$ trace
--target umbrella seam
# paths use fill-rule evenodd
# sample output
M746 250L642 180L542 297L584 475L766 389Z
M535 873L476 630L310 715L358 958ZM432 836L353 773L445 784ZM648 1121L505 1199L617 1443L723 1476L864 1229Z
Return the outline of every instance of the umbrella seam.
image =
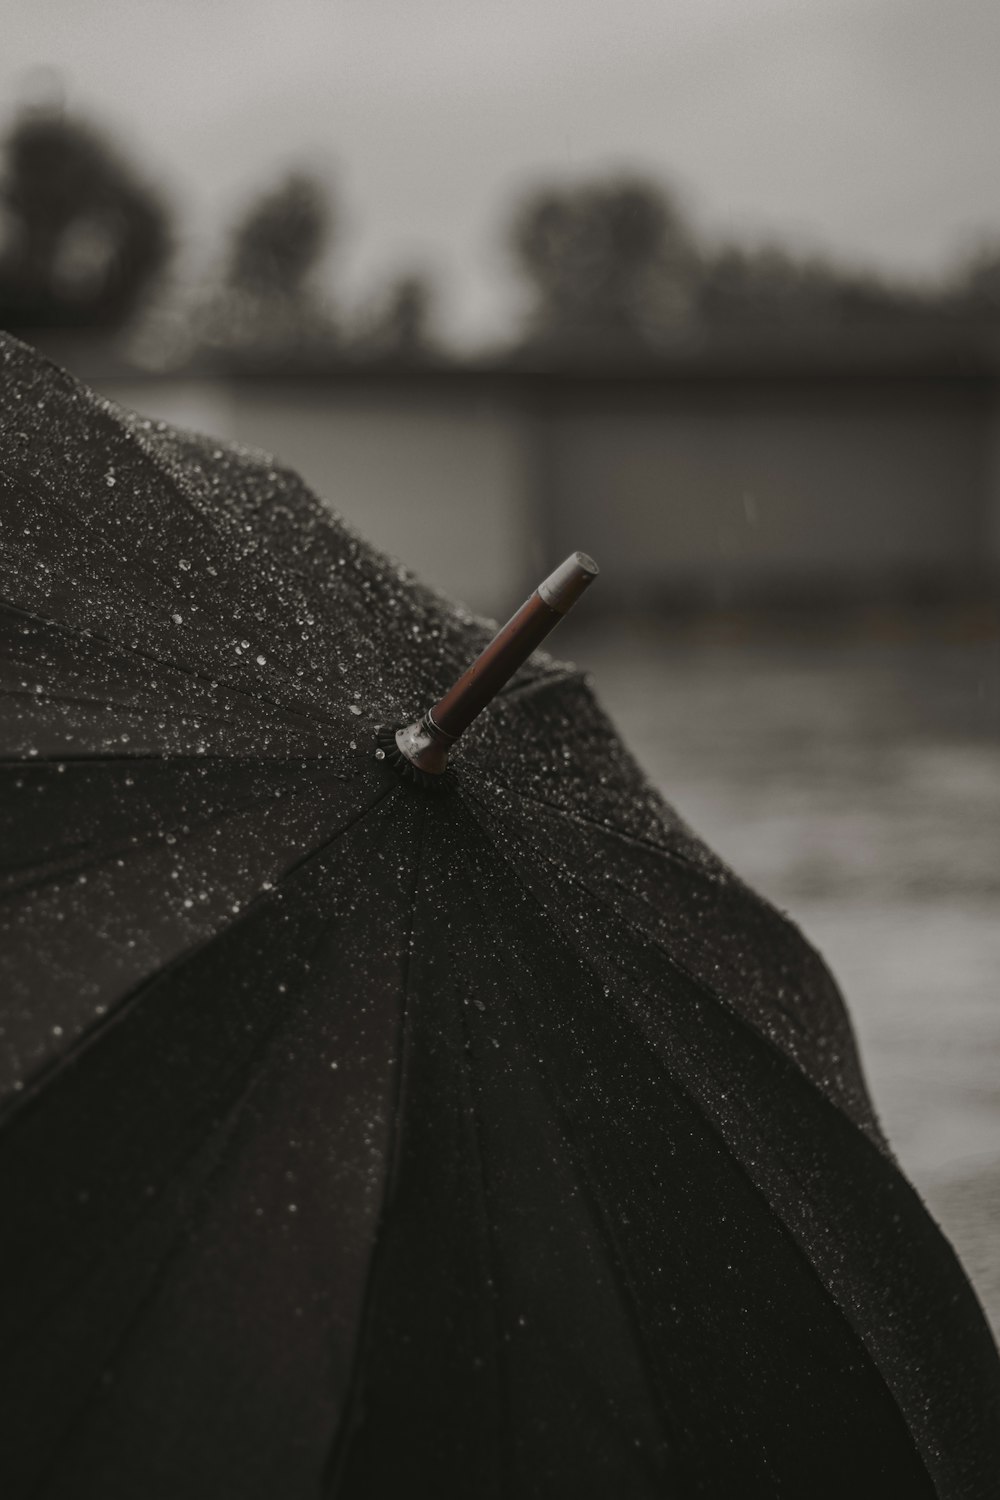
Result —
M147 436L121 417L111 414L111 425L117 432L123 429L158 475L167 480L189 514L206 525L208 533L221 542L228 542L230 529L237 519L234 514L217 506L213 507L188 492L183 472L178 472L174 462L151 447ZM306 507L314 518L331 530L334 514L297 475L269 454L262 454L271 468L294 481L299 487L299 498L306 501ZM294 583L305 605L309 605L314 593L313 581L309 574L283 560L281 564L281 571L284 578ZM82 529L89 535L96 535L102 545L108 545L105 533L83 525ZM113 557L134 571L135 559L121 557L109 547ZM439 608L449 607L445 598L427 591ZM356 533L338 516L338 525L357 540ZM158 573L146 570L151 582L161 582ZM109 416L107 409L96 408L101 419ZM221 514L226 519L227 526L215 524ZM262 701L282 707L273 700L262 697ZM328 605L329 600L322 600L321 607ZM134 653L143 659L143 653Z
M608 832L621 839L631 841L676 859L708 880L731 885L772 917L791 928L804 944L825 967L822 956L792 919L765 896L744 882L742 877L717 856L712 855L719 867L717 871L705 866L678 850L674 850L586 817L542 798L537 798L506 781L491 768L486 771L486 776L491 778L506 792L547 807L570 820ZM673 811L645 773L637 767L644 789L662 808ZM585 673L578 676L585 686L589 684ZM600 708L595 695L590 693L594 704ZM686 830L691 837L697 837L691 830Z
M495 1231L489 1209L490 1192L484 1147L484 1132L481 1112L475 1102L471 1086L472 1074L471 1036L464 1006L458 1006L459 1025L464 1042L461 1070L463 1099L472 1123L472 1134L475 1142L490 1280L491 1297L490 1302L494 1341L494 1361L497 1373L501 1435L498 1445L498 1466L501 1497L511 1496L511 1457L507 1439L513 1428L510 1398L510 1379L501 1336L499 1309L501 1281Z
M505 793L537 806L547 808L557 815L586 828L592 828L627 843L674 860L718 885L738 884L740 879L726 868L715 870L705 866L679 849L630 833L611 824L590 818L543 798L534 796L498 778L493 778ZM484 807L489 807L484 796L471 791L468 795L481 802Z
M180 826L171 823L164 831L138 840L122 840L106 846L101 855L88 859L66 859L58 869L44 874L38 878L0 888L0 906L10 899L45 887L79 870L94 868L121 854L141 853L155 847L164 838L164 834ZM265 800L269 807L279 802L283 805L307 797L306 791L290 791L277 798L271 790L230 804L218 814L197 819L185 827L184 837L210 827L222 827L230 820L247 812ZM31 866L8 866L0 875L0 882L6 873L15 873L19 868L31 870ZM339 787L348 785L350 779L331 777ZM322 795L322 790L314 783L310 791Z
M146 990L179 967L195 958L224 931L231 931L263 905L273 900L281 885L322 854L387 799L399 791L396 786L386 788L327 840L298 859L282 874L272 891L256 895L241 911L238 918L171 958L161 969L143 978L120 998L112 1009L32 1079L23 1092L0 1109L0 1120L5 1128L33 1107L51 1083L58 1078L65 1068L76 1063L89 1048L98 1044L110 1029L122 1022Z
M206 1203L209 1185L222 1169L226 1151L245 1105L261 1081L267 1066L266 1060L261 1062L228 1109L224 1119L192 1148L175 1166L173 1181L214 1139L215 1148L189 1210L180 1216L173 1239L159 1259L149 1277L145 1288L120 1332L104 1365L109 1370L120 1357L143 1315L155 1299L171 1264L183 1248L184 1235L198 1219ZM33 1493L37 1500L43 1500L44 1490L57 1469L60 1459L94 1403L97 1382L95 1378L67 1425ZM287 1006L276 1013L257 1039L246 1061L250 1063L271 1039L287 1014ZM74 1294L104 1257L98 1255L46 1312ZM158 1202L167 1188L166 1183L160 1194L145 1204L129 1223L128 1228L134 1228ZM309 952L314 953L323 941L328 927L317 938ZM213 1111L209 1108L202 1115L211 1121Z
M567 883L579 885L587 894L611 911L635 932L640 933L652 943L661 948L665 955L680 971L699 983L703 983L694 972L672 954L652 932L609 901L585 878L575 874L571 876L548 855L543 852L536 851L542 859L560 871ZM610 872L608 877L619 889L627 894L653 916L657 915L657 909L647 896L630 888L620 877ZM779 997L775 996L774 1002L778 1011L790 1021L795 1021L798 1017L797 1011L782 1003ZM731 1003L723 993L710 986L705 986L719 999L732 1008ZM698 873L698 867L684 863L694 873ZM669 856L669 851L661 851Z
M347 1388L348 1398L331 1439L322 1471L322 1492L325 1500L336 1500L344 1480L353 1441L363 1422L361 1387L371 1340L371 1324L378 1293L377 1286L398 1177L411 1038L411 982L418 897L427 813L426 804L420 803L420 818L409 903L408 936L403 968L402 1003L398 1029L396 1085L382 1196L365 1285Z
M571 1153L579 1180L599 1234L606 1236L614 1252L610 1258L610 1264L629 1325L644 1377L656 1410L665 1421L668 1432L676 1432L677 1427L665 1389L659 1379L643 1329L638 1297L629 1269L628 1258L623 1251L614 1226L613 1217L605 1205L602 1192L590 1167L586 1148L581 1143L572 1113L544 1063L539 1056L539 1076L543 1091L564 1125L571 1144ZM547 915L537 898L524 884L512 862L498 850L503 861L512 871L516 881L542 914ZM514 987L519 1012L531 1036L537 1036L529 1014L524 1006L519 987ZM670 1455L676 1463L682 1462L677 1449ZM469 880L469 891L476 890L476 880Z
M154 653L133 648L92 627L87 627L87 639L98 643L134 661L157 666L208 686L217 681L222 685L225 691L245 699L249 705L265 704L292 718L301 718L314 729L327 722L342 728L342 722L333 715L310 705L310 710L292 708L265 694L254 694L226 678L226 667L221 665L216 677L210 676L192 666ZM79 636L79 627L25 610L5 597L0 597L0 606L16 612L24 618L56 630L74 642Z
M837 1308L898 1412L909 1442L927 1477L932 1491L936 1489L925 1457L907 1417L878 1360L854 1322L849 1302L845 1304L826 1283L798 1237L761 1187L749 1174L721 1131L715 1119L688 1086L682 1083L683 1091L755 1191L773 1211L785 1237L808 1268L826 1299ZM556 923L572 950L587 968L595 972L589 959L578 947L571 932L525 883L502 850L496 845L499 858L506 863L525 892L540 911ZM647 940L653 948L707 998L719 1001L720 997L674 962L669 954L654 940ZM845 1119L872 1151L877 1149L868 1136L839 1108L838 1117ZM619 1003L616 1008L626 1023L644 1037L644 1033L626 1007ZM819 1097L831 1108L838 1108L799 1067L797 1071L814 1089ZM753 1027L753 1034L773 1048L768 1038ZM787 1168L790 1178L799 1185L800 1180L792 1168ZM741 1024L747 1025L733 1008L723 1002ZM641 930L633 927L640 937L645 937ZM782 1058L791 1064L791 1060L779 1051ZM884 1157L880 1151L877 1158L883 1162Z
M90 706L115 709L124 718L132 719L155 715L162 717L167 709L166 704L151 699L146 705L134 700L131 704L119 698L82 696L44 689L42 695L34 691L0 686L0 697L6 700L24 700L45 706L58 705ZM198 716L199 721L209 724L243 727L240 719L221 716L194 706L182 706L181 713L185 715ZM273 726L264 723L254 726L259 729L274 727L286 727L276 720Z
M195 753L186 751L176 754L160 750L109 755L105 752L75 753L68 751L42 756L9 756L0 754L0 768L32 769L37 766L57 765L64 762L88 765L125 765L153 761L168 764L180 762L192 766L216 763L227 765L238 763L266 766L273 762L281 763L306 762L319 763L336 758L328 751L316 752L290 752L285 749L276 754L265 752L251 755L244 751L227 754L220 752ZM365 773L363 769L347 775L330 774L345 784L356 780Z
M672 953L662 941L611 903L580 876L570 875L549 855L535 853L555 871L557 877L572 885L577 884L596 902L611 913L633 933L659 952L667 963L702 991L705 995L721 1005L744 1024L752 1027L754 1034L785 1059L791 1061L818 1094L837 1109L861 1135L877 1148L883 1156L892 1157L891 1149L882 1137L873 1115L872 1131L852 1118L838 1101L832 1098L801 1065L798 1061L753 1023L744 1018L728 998L706 982ZM790 1014L779 1006L783 1014Z

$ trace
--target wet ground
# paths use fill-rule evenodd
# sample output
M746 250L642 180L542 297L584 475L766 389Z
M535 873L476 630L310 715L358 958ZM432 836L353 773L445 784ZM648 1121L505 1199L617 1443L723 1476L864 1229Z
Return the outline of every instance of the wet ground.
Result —
M752 884L790 913L825 955L847 995L876 1105L899 1159L957 1249L1000 1334L1000 639L952 625L923 635L911 629L895 640L785 632L785 639L718 640L663 624L564 633L558 646L592 671L603 700L655 782L694 827Z

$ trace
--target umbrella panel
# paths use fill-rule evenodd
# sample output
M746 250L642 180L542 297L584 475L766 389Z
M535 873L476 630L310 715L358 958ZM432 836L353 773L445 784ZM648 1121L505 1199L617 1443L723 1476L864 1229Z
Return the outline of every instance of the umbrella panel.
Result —
M443 1493L550 1494L559 1482L594 1496L626 1481L630 1492L772 1493L780 1481L832 1496L882 1475L917 1495L935 1493L886 1380L911 1373L871 1314L872 1286L924 1284L936 1234L900 1259L917 1221L904 1185L882 1155L775 1048L649 945L625 944L612 912L573 892L532 893L459 798L431 806L373 779L373 806L217 938L154 979L64 1066L0 1139L0 1190L32 1210L6 1244L4 1273L24 1290L3 1339L41 1489L92 1475L106 1493L207 1493L224 1482L250 1497L325 1477L331 1494L389 1493L408 1478ZM860 1244L842 1217L857 1189L859 1151L877 1193L896 1192L906 1235L872 1237L870 1207L859 1201ZM46 1186L16 1181L26 1161Z

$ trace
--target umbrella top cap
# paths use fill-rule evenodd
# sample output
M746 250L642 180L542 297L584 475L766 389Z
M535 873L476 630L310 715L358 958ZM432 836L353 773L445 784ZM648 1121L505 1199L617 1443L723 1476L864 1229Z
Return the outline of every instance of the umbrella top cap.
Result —
M537 592L545 603L562 615L568 612L599 573L599 567L589 555L578 551L565 559L538 587Z
M568 557L543 581L447 693L416 722L381 734L376 754L404 778L428 790L439 790L447 784L448 754L457 739L579 599L598 574L598 566L586 553L576 552Z

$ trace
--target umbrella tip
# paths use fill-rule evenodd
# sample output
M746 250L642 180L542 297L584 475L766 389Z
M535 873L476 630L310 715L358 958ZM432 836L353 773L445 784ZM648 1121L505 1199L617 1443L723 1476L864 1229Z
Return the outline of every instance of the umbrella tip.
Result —
M572 607L599 574L599 567L588 554L577 551L565 559L538 587L537 592L548 606L564 616Z

